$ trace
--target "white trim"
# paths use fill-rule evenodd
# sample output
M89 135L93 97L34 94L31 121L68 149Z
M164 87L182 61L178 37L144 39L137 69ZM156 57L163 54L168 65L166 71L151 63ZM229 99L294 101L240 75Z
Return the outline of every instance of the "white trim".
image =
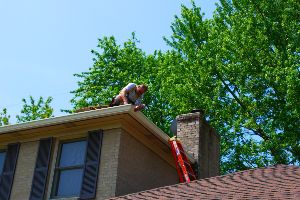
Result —
M166 144L170 145L168 143L170 137L166 134L151 121L141 112L135 112L132 110L130 110L129 114L140 123L145 127L146 127L150 130L152 130L159 139Z
M106 116L110 116L118 114L127 113L132 109L131 105L123 105L121 106L109 108L105 108L97 110L88 111L77 113L72 114L64 116L50 118L38 120L22 123L11 125L1 126L0 129L0 134L11 132L24 130L42 127L55 125L67 123L77 121L102 117Z
M152 132L154 136L164 143L169 146L168 140L169 142L170 137L166 134L151 121L141 112L134 112L134 106L127 104L129 105L123 105L114 107L104 108L97 110L88 111L77 113L72 114L64 116L50 118L38 120L22 123L12 125L0 126L0 134L6 134L12 132L25 130L49 126L62 124L71 122L84 120L109 116L128 113L130 115L136 120L140 123L151 132ZM196 161L186 152L187 156L191 162Z
M108 116L127 113L131 115L135 119L145 127L150 130L153 134L166 144L168 144L169 136L160 129L141 112L134 112L133 109L134 106L129 105L123 105L114 107L104 108L97 110L88 111L77 113L72 114L64 116L50 118L38 120L22 123L12 125L0 126L0 135L6 133L25 130L49 126L62 124L71 122L84 120L103 117Z

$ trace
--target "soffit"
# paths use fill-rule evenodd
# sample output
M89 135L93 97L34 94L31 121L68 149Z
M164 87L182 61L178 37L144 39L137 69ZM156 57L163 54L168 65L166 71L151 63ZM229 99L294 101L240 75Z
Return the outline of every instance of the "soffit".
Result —
M0 145L2 144L14 142L36 140L37 138L56 137L68 134L74 134L101 127L101 129L106 130L116 128L123 128L129 130L129 129L139 135L144 133L144 136L138 138L142 140L150 140L164 146L168 147L169 136L168 136L140 112L134 112L132 105L124 105L121 106L77 113L69 115L33 121L0 127Z

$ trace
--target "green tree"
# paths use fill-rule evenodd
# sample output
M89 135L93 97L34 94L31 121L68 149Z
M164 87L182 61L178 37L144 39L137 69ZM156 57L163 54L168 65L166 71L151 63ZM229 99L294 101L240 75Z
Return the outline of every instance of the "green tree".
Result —
M52 97L48 97L45 102L44 98L43 100L43 97L40 97L37 102L36 102L32 96L29 97L29 101L28 103L26 99L22 99L23 104L24 103L23 107L21 111L21 114L16 116L18 124L19 123L24 122L41 119L52 117L53 117L53 109L50 105L53 99Z
M200 9L193 1L191 9L182 5L181 16L177 16L171 26L173 33L170 38L164 38L171 50L164 53L156 50L153 54L148 55L136 46L138 42L135 35L121 46L116 43L114 37L99 39L98 50L91 51L95 56L93 66L88 71L75 75L81 79L78 83L78 89L73 91L74 97L71 101L76 109L84 106L100 104L107 104L116 93L129 82L144 83L149 84L149 92L146 93L145 100L147 108L142 112L167 133L171 121L176 115L189 112L194 108L199 108L205 110L207 120L216 128L221 137L221 146L222 154L221 165L223 173L280 163L285 164L300 164L300 132L299 127L300 97L300 81L299 77L300 55L300 40L299 5L295 0L283 1L269 1L247 0L239 1L221 0L214 14L213 19L204 19Z
M6 125L10 125L9 124L10 115L7 114L7 109L5 108L4 107L0 113L0 126Z
M147 109L143 111L147 117L156 123L160 127L166 131L168 131L167 126L170 122L168 102L163 99L160 88L163 80L157 79L157 75L161 67L167 66L171 63L171 60L165 58L164 54L159 51L154 52L153 55L147 55L137 46L139 42L133 33L131 38L122 45L118 45L114 37L104 37L103 39L99 39L97 50L91 50L95 57L94 60L94 65L86 72L75 74L75 76L81 79L78 83L78 88L71 92L75 95L71 102L75 110L79 108L88 106L109 104L112 97L119 93L120 90L129 83L132 82L139 84L144 83L149 86L149 90L145 95L144 101L147 106Z
M74 75L84 80L78 82L78 88L71 92L75 95L71 102L73 104L75 109L90 105L107 104L111 101L111 97L118 93L120 89L126 85L130 81L135 81L140 82L143 71L145 56L143 52L135 46L137 41L133 33L132 39L124 43L124 49L117 45L114 37L105 37L99 40L98 46L102 52L100 53L95 50L91 50L95 57L93 67L89 68L89 71Z
M195 5L190 9L182 5L181 17L176 17L172 26L173 34L170 39L166 39L167 43L184 59L181 63L187 69L180 80L172 79L165 84L179 89L169 93L169 99L174 99L178 96L184 96L192 103L182 107L182 111L197 105L204 109L210 122L218 129L222 139L222 162L223 172L279 163L286 164L300 164L300 141L299 118L300 106L299 102L300 90L299 68L300 54L299 42L300 38L299 8L300 4L295 1L261 1L255 0L235 1L221 0L212 20L203 20L200 8ZM185 89L180 85L185 85Z

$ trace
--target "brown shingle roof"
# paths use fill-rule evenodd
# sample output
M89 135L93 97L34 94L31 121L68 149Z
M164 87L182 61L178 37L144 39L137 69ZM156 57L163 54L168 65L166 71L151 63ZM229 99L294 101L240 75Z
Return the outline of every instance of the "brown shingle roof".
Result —
M300 167L283 165L277 165L270 167L253 169L234 173L222 176L220 176L194 181L189 183L185 183L153 189L123 196L113 198L110 200L120 200L129 199L134 200L147 199L285 199L294 199L300 200Z

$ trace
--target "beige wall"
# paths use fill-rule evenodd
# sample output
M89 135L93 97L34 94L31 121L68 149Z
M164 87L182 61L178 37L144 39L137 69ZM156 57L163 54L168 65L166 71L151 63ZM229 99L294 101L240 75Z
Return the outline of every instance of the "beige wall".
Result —
M152 151L139 142L125 131L123 131L121 135L120 151L119 158L118 174L117 181L116 196L123 195L131 193L149 189L178 183L178 176L175 168L174 168L161 158Z
M121 133L121 129L114 129L110 130L104 131L101 153L100 165L99 172L96 199L100 200L115 196L117 176L118 163L119 151L120 139Z
M178 183L178 177L175 168L174 168L151 150L138 141L125 131L120 128L116 128L104 131L98 180L97 189L96 200L108 199L107 198L135 192L162 186ZM35 141L31 142L25 142L21 143L13 186L11 196L11 200L18 200L29 199L33 175L37 154L39 143L39 141ZM46 190L46 199L50 199L51 189L53 184L53 180L55 165L57 159L59 143L63 141L85 137L87 134L87 130L86 130L77 134L66 133L66 135L73 135L66 137L56 137L53 144L52 153ZM79 198L64 198L67 200L74 200Z
M12 200L16 200L29 199L34 169L35 167L35 163L37 155L38 146L39 142L37 141L33 141L35 142L30 142L22 143L20 146L16 169L14 178L12 190L10 199Z

